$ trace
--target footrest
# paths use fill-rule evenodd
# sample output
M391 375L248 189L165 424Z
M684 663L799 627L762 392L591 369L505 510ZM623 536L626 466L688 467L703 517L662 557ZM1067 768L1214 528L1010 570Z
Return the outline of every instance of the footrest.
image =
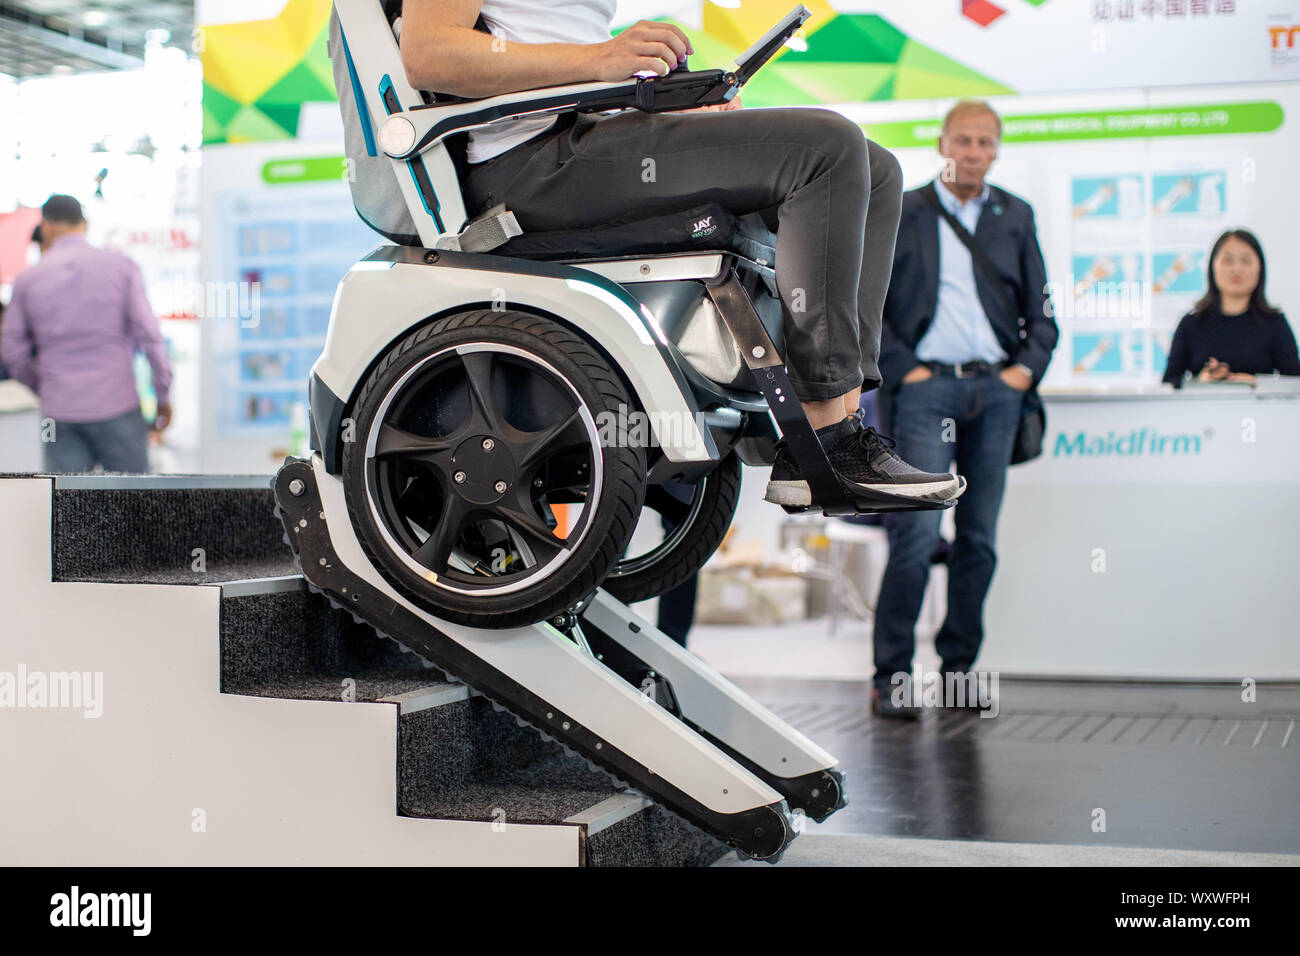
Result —
M734 338L759 390L763 395L782 435L811 492L810 497L821 504L805 506L780 505L789 513L796 514L818 509L827 516L840 517L897 512L946 509L955 505L955 498L944 501L924 501L917 498L846 487L833 470L823 448L801 407L787 372L774 344L737 275L733 264L723 279L705 286L718 312Z
M798 507L794 506L782 506L787 513L795 514L818 510L828 517L837 517L930 510L945 510L956 505L956 498L940 501L926 501L911 497L874 491L861 491L855 490L846 502L833 502L823 507L819 506Z

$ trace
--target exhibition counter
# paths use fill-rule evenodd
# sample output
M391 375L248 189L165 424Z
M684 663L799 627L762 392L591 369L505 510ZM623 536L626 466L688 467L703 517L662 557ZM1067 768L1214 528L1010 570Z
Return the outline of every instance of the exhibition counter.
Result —
M1103 391L1044 391L1048 429L1041 458L1010 469L998 536L998 565L986 608L986 636L979 667L1017 675L1280 680L1300 678L1300 643L1297 639L1300 523L1300 381L1263 376L1257 385L1190 385L1178 392L1153 387Z
M36 397L27 387L12 379L0 380L0 473L25 473L39 471L42 466L40 412L39 402Z

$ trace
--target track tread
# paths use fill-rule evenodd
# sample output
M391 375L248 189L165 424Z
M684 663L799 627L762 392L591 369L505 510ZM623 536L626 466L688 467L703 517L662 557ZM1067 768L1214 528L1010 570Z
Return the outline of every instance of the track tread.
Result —
M357 613L352 607L341 602L329 591L314 584L303 568L299 551L286 531L283 537L292 552L295 565L302 574L310 592L325 597L333 608L349 612L357 623L365 624L381 639L392 641L403 651L420 659L427 667L439 671L451 682L467 687L471 695L484 697L497 712L503 711L514 717L518 726L531 729L546 741L555 743L570 757L583 761L588 768L603 775L618 787L640 793L635 786L624 779L610 766L601 759L579 752L551 734L528 717L524 716L458 676L430 661L417 651L394 638ZM654 800L656 806L671 814L691 831L735 852L741 859L756 859L749 854L716 836L663 803ZM788 834L794 832L793 818L787 803L783 798L773 809L778 815ZM794 840L787 835L780 851L772 857L761 858L763 862L777 864ZM283 511L277 502L274 508L275 520L282 522Z

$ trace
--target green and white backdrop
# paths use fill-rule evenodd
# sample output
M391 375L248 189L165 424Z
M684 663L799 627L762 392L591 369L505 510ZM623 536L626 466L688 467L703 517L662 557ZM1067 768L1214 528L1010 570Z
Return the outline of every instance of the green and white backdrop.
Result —
M839 109L899 156L910 188L936 175L938 120L957 97L987 97L1006 120L1004 144L991 180L1034 203L1063 337L1046 382L1050 386L1152 383L1162 374L1172 327L1204 288L1205 256L1214 237L1227 226L1244 225L1258 233L1273 265L1269 295L1282 308L1300 313L1300 277L1283 266L1299 252L1294 223L1300 202L1290 177L1299 138L1291 115L1300 107L1300 0L840 0L811 0L812 19L743 92L745 107L813 105ZM205 319L205 465L266 469L287 446L307 367L320 346L333 285L349 263L376 242L355 220L341 172L341 136L324 42L329 0L198 0L196 18L204 69L203 278L215 282L260 280L264 323L250 331L236 317ZM673 21L692 35L696 66L724 66L791 7L793 0L624 0L619 6L615 31L643 18Z

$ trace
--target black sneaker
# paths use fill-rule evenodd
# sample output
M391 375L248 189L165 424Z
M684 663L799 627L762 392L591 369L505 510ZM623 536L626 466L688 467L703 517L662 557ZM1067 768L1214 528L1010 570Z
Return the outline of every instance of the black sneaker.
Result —
M877 717L907 720L919 720L921 716L921 708L911 703L900 703L895 700L890 687L873 686L870 699L870 709L872 714Z
M966 488L965 479L950 473L927 473L913 467L892 452L894 441L878 434L872 427L862 425L860 416L854 415L833 425L816 431L833 469L851 494L854 489L911 497L928 501L944 501L960 496ZM810 507L813 503L810 489L783 438L775 444L775 458L764 500L788 507Z

